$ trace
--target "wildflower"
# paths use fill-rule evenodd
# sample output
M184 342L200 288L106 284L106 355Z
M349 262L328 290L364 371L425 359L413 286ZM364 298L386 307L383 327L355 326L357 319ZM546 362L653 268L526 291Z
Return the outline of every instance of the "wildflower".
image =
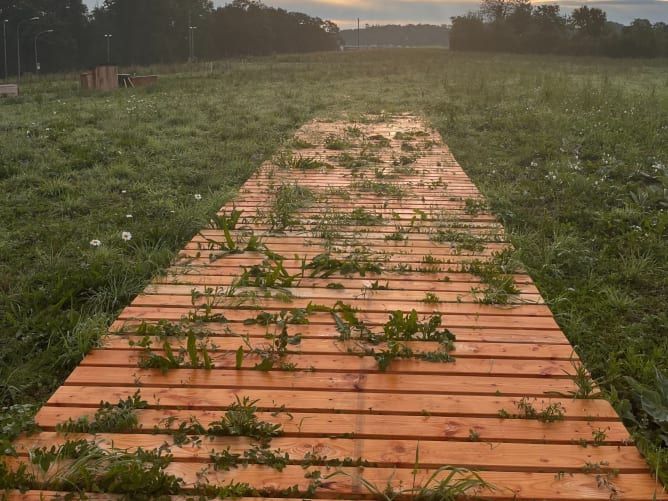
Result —
M126 194L127 192L127 190L121 190L121 194Z
M202 199L202 195L198 193L194 195L194 197L196 200L200 200Z
M127 241L131 240L132 236L132 234L131 233L127 231L123 231L121 234L121 236L122 240Z
M89 243L91 247L97 247L101 246L102 243L101 242L99 239L94 239L89 242Z
M133 215L131 214L126 214L126 218L128 219L132 219L133 217Z

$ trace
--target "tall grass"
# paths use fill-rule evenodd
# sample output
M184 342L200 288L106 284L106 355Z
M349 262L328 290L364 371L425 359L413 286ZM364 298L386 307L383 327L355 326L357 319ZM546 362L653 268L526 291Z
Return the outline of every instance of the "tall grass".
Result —
M5 406L44 401L99 337L105 325L171 258L262 162L276 152L300 125L314 117L346 116L353 120L365 113L414 112L424 114L440 132L507 228L522 257L565 331L594 376L599 379L628 424L639 430L638 441L665 480L668 454L658 454L668 441L668 424L644 405L640 387L665 399L657 373L668 369L668 249L668 199L668 70L664 61L624 61L451 53L443 50L397 50L305 55L229 61L183 67L136 69L141 73L160 73L160 82L156 87L103 92L79 91L76 77L25 80L18 100L0 100L0 329L0 403ZM130 231L132 240L121 240L121 231Z

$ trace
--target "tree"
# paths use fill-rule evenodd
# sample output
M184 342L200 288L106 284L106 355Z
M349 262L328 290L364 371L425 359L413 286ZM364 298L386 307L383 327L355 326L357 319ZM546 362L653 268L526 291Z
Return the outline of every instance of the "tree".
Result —
M485 23L481 14L469 11L465 16L456 16L451 18L452 24L450 32L450 48L454 50L483 50L488 49Z
M480 13L483 19L490 23L501 23L507 20L516 12L520 14L531 11L531 5L529 0L482 0L480 8Z
M560 14L560 9L559 5L553 4L543 4L533 8L531 24L532 28L531 32L528 36L527 45L528 51L541 53L556 52L561 50L567 35L566 24L566 18Z
M623 28L622 33L622 48L624 55L639 57L656 57L658 54L657 39L652 24L647 19L636 19L628 26Z
M80 67L85 60L85 52L80 49L85 46L88 21L86 7L81 0L16 0L12 2L3 2L2 13L0 19L7 19L6 28L7 35L8 73L15 74L17 70L17 35L20 36L21 60L21 72L34 72L36 67L34 51L34 39L38 33L48 30L54 31L39 37L39 57L42 71L55 71ZM39 17L34 21L27 21L34 17Z
M208 0L105 0L102 7L94 10L94 26L93 43L98 48L96 62L104 61L104 34L108 33L113 35L113 55L117 62L124 64L147 64L157 62L171 62L187 59L189 52L190 26L195 26L200 29L213 9L212 1Z
M653 28L656 40L657 48L657 54L662 57L668 57L668 24L661 22L659 22L654 24Z
M603 34L607 20L606 13L600 9L596 8L590 8L586 6L581 7L573 10L570 17L572 25L580 35L585 35L594 38L600 38Z
M560 7L556 4L545 4L534 7L532 13L533 21L538 29L542 32L562 32L566 26L566 19L560 13Z
M338 26L331 22L296 12L289 12L284 9L269 7L255 0L235 0L231 3L215 10L211 20L210 57L217 57L235 55L260 55L281 52L303 52L319 50L333 50L338 48Z
M512 10L507 19L512 31L516 34L520 35L526 32L530 29L532 21L532 6L529 0L517 0L513 6Z

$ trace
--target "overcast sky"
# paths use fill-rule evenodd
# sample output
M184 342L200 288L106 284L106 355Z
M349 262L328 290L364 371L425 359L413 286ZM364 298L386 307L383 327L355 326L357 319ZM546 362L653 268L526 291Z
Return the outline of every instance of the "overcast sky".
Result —
M298 11L314 16L333 21L342 29L355 27L359 16L362 28L366 24L405 24L409 23L442 24L449 24L452 16L461 15L470 10L477 10L480 0L304 0L263 0L264 5L284 8L289 11ZM543 2L532 0L534 5L542 3L558 3L564 13L583 5L600 8L607 13L608 20L629 24L634 18L646 18L653 22L668 22L668 0L596 0L584 1L564 0ZM84 0L90 8L103 4L102 0ZM213 0L217 7L230 2L223 0Z

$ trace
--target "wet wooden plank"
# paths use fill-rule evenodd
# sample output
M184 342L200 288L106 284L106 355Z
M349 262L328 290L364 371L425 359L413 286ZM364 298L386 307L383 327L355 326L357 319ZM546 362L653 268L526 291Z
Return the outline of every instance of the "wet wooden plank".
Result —
M337 388L321 390L240 387L218 388L213 392L208 389L183 386L89 386L66 385L59 388L49 401L48 405L60 407L80 407L97 408L102 400L114 403L132 396L138 390L151 407L210 410L225 409L235 402L237 397L246 397L255 402L258 409L332 414L345 413L395 415L442 416L472 416L498 418L501 410L516 412L517 404L525 396L537 410L545 409L553 402L558 402L563 406L565 420L619 421L619 417L607 401L600 399L575 399L551 397L543 394L501 395L441 394L406 392L394 392L389 399L388 394L365 391L352 393Z
M415 463L416 453L419 453L420 465L425 468L439 468L446 457L451 464L469 468L492 469L498 471L536 471L578 473L587 464L599 464L603 470L618 470L624 473L640 473L646 471L646 463L634 446L612 446L584 447L577 445L551 444L548 449L542 444L510 443L494 443L494 454L489 454L490 444L480 442L471 442L385 439L381 440L334 438L323 438L277 437L271 440L271 449L289 454L291 462L299 463L306 460L308 454L316 450L319 455L334 458L351 458L362 457L374 466L382 467L412 468ZM211 451L221 451L228 448L233 453L242 453L255 443L253 439L245 437L209 437L204 444L181 444L170 448L175 460L185 462L208 461ZM140 447L147 451L173 442L172 435L146 434L102 433L95 436L98 443L124 450L133 451ZM18 455L27 455L29 450L44 447L49 448L63 441L62 433L43 432L33 436L20 438L14 442ZM72 440L86 438L85 434L66 434Z
M523 419L503 419L496 417L451 416L378 414L310 413L281 411L256 413L257 418L261 421L280 425L284 436L315 437L346 437L384 439L441 440L526 443L593 444L596 438L596 445L627 445L631 442L629 433L619 421L599 421L580 416L578 421L570 414L578 409L565 405L565 411L569 419L552 423ZM225 411L193 410L161 409L144 409L137 411L138 418L137 433L165 432L170 429L176 429L182 423L194 420L206 427L223 416ZM88 407L59 407L45 406L39 412L35 420L42 430L53 431L57 425L85 416L92 420L96 411ZM481 400L479 408L472 410L478 416L495 412L494 406ZM506 402L506 407L511 408L513 402Z
M496 358L542 360L557 360L570 361L573 356L573 350L569 345L524 343L471 342L457 341L452 355L458 359L465 358L479 358L483 359ZM302 338L300 343L292 348L303 354L332 354L335 350L340 353L352 353L360 351L361 346L358 342L323 339L304 338L301 330ZM209 352L237 350L242 340L239 336L229 334L225 337L219 336L214 333L206 333L207 338L210 342ZM104 350L128 350L130 343L140 343L145 337L128 335L126 336L110 336L104 342ZM438 350L441 346L435 342L408 342L405 344L418 353ZM254 336L247 339L250 349L260 349L266 347L266 329L260 331L256 331ZM186 340L176 338L169 338L170 347L181 349L186 347ZM165 339L153 336L148 339L154 347L158 348ZM135 346L134 351L143 349ZM84 363L91 362L87 358Z

